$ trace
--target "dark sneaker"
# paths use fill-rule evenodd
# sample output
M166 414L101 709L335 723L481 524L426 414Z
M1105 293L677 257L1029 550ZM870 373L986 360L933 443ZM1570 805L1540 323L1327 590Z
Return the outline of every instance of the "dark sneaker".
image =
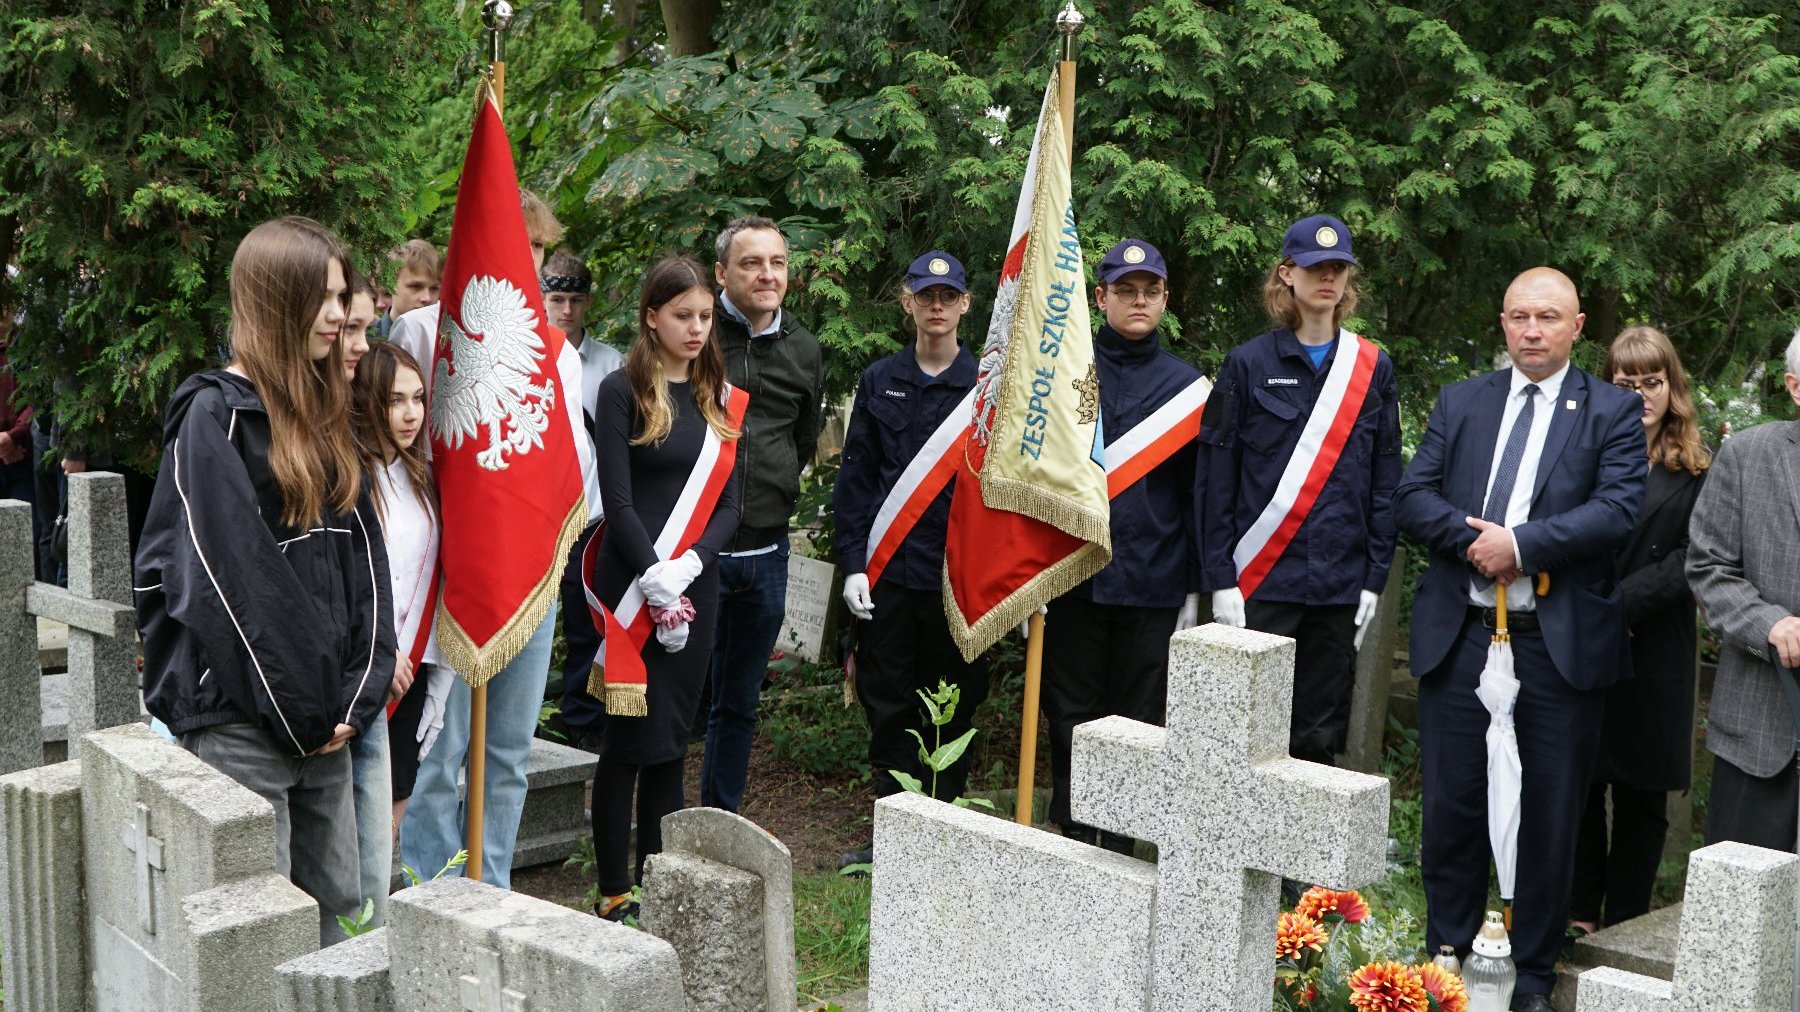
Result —
M867 846L859 849L843 852L840 856L837 866L841 872L859 866L872 866L874 857L873 843ZM867 874L867 868L859 868L855 873Z

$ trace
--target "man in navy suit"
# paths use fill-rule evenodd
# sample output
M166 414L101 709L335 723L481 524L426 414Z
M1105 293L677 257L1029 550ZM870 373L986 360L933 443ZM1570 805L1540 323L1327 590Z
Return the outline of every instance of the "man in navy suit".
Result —
M1490 717L1475 693L1495 624L1495 583L1507 585L1506 606L1520 691L1514 714L1523 771L1512 943L1519 978L1512 1009L1546 1012L1567 916L1576 832L1597 747L1605 688L1630 674L1627 623L1613 557L1632 532L1646 480L1640 400L1568 364L1584 321L1574 284L1556 269L1537 267L1518 276L1506 290L1501 321L1513 367L1443 388L1421 444L1393 498L1397 526L1427 546L1431 562L1417 589L1411 624L1411 662L1418 684L1423 790L1423 877L1428 907L1427 948L1448 944L1465 957L1483 917L1489 882L1485 734ZM1547 593L1533 595L1537 574L1548 574Z

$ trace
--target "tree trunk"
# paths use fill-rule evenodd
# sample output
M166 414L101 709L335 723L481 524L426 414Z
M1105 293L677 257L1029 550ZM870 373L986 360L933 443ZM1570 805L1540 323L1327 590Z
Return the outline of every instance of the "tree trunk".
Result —
M1615 286L1605 286L1590 296L1586 325L1584 329L1587 338L1599 345L1603 352L1610 344L1619 331L1619 312L1620 290Z
M711 33L720 5L719 0L659 0L667 32L669 55L678 57L704 54L714 49Z

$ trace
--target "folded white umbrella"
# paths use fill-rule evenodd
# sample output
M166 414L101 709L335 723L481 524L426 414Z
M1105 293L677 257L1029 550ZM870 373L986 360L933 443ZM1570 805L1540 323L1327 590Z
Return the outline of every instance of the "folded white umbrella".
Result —
M1500 893L1506 907L1508 928L1516 878L1518 832L1520 823L1521 763L1514 721L1514 710L1520 689L1506 625L1505 585L1496 584L1496 627L1476 693L1491 717L1486 734L1487 760L1487 814L1490 843L1498 877Z

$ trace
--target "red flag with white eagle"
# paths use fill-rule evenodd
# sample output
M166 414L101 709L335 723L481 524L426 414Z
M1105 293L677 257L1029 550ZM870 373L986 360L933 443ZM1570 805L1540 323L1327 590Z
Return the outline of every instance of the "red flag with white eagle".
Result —
M472 686L481 686L522 650L557 598L563 565L589 514L571 411L579 411L579 391L565 388L558 366L568 344L561 332L548 324L523 214L513 156L498 109L489 94L479 105L458 191L442 286L440 325L430 387L429 429L433 468L441 503L441 587L437 617L439 650Z

